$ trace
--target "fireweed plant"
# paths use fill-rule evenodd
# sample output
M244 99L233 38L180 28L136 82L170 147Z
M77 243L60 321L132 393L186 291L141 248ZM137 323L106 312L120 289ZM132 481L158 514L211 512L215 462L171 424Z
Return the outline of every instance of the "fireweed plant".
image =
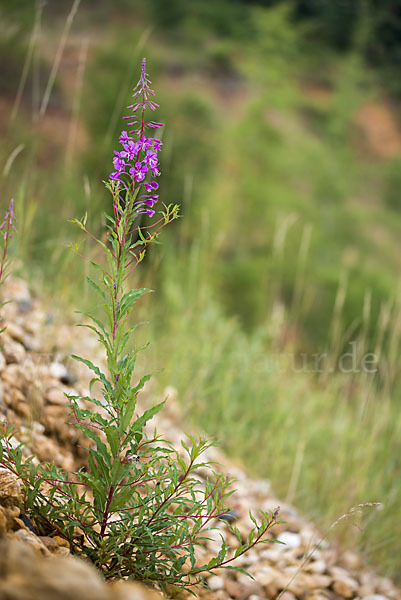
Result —
M230 478L215 473L210 463L202 461L202 455L212 444L190 436L179 451L165 440L145 432L145 425L164 406L162 402L137 415L136 408L137 396L151 376L134 381L134 370L138 350L126 350L135 329L128 319L136 301L148 290L128 288L129 277L142 260L149 245L156 242L161 229L179 216L176 204L164 207L153 220L139 224L156 214L153 208L158 202L156 178L160 175L158 156L162 143L156 137L147 137L147 132L160 128L162 124L145 118L146 111L157 109L143 59L140 79L133 92L132 116L127 117L129 132L123 131L120 137L121 148L113 154L114 169L106 185L111 194L113 211L107 218L108 238L107 244L93 237L104 253L104 265L92 263L97 278L87 280L99 297L103 318L87 312L88 327L95 332L106 353L107 373L86 358L73 356L93 372L89 396L67 395L74 425L89 439L87 465L74 473L68 473L52 464L35 464L33 458L24 459L22 444L15 448L12 428L5 428L3 432L0 464L15 473L21 479L25 500L25 509L39 531L60 535L69 541L72 553L90 559L107 578L130 578L157 585L165 590L172 586L190 589L201 580L201 574L217 568L237 568L231 564L234 559L264 540L265 532L278 520L278 510L271 514L261 513L260 523L251 515L254 527L246 541L235 527L225 523L238 539L237 548L228 548L222 535L219 554L201 564L195 554L196 546L204 546L210 530L227 514ZM85 219L74 222L87 234ZM199 467L209 475L202 480L196 472ZM93 394L93 384L101 388L101 396Z
M11 239L14 232L17 233L16 224L17 220L14 213L14 201L12 198L6 211L2 222L0 226L0 238L1 242L0 251L0 288L7 277L7 272L9 248ZM6 329L0 327L0 334ZM5 303L0 303L0 309L4 304ZM0 326L1 324L1 315L0 317Z
M3 247L0 250L0 285L3 284L6 277L7 262L8 256L9 246L13 232L17 233L16 224L17 220L14 213L14 201L12 198L6 211L2 222L0 226L0 239Z

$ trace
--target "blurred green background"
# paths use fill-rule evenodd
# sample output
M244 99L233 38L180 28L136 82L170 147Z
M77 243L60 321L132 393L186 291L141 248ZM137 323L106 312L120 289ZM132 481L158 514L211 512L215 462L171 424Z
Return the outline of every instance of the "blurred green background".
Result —
M160 393L166 385L176 386L186 419L202 428L253 473L270 479L277 493L325 528L356 503L382 502L381 509L367 512L360 530L348 524L334 533L343 545L356 548L383 573L401 580L401 455L400 376L401 304L400 286L401 182L401 4L399 0L122 0L53 0L0 0L0 103L2 207L14 196L19 224L17 270L43 294L45 290L68 315L91 299L85 284L85 269L64 246L77 235L67 221L88 211L91 228L102 236L109 199L101 181L107 177L142 55L146 57L160 107L157 119L165 122L160 201L181 203L183 218L163 234L163 246L155 246L132 285L144 283L157 291L142 304L138 318L151 321L141 335L152 340L151 350L144 354L142 368L163 369L155 379ZM377 369L372 373L361 367L368 352L377 355Z

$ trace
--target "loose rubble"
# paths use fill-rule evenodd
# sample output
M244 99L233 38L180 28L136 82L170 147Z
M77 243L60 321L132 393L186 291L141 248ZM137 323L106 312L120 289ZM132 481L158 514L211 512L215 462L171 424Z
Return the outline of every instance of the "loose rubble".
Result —
M236 480L231 509L226 518L216 523L217 530L211 534L205 550L198 551L197 561L202 562L220 549L220 532L231 546L237 543L227 527L227 522L233 522L245 539L252 527L249 512L270 511L281 505L280 518L286 522L274 526L272 533L281 543L269 543L258 546L236 560L235 565L249 572L253 580L241 573L221 570L205 577L205 584L196 590L198 595L209 600L273 600L281 594L281 600L401 600L401 593L389 579L380 577L364 565L358 555L322 540L322 534L291 507L282 503L274 496L267 481L253 479L215 447L210 447L205 458L220 464L218 468ZM17 438L24 443L27 456L33 454L41 461L51 460L60 467L72 470L84 465L87 441L71 423L65 393L75 392L85 396L88 392L88 373L77 364L72 369L67 357L70 350L92 358L97 355L96 341L80 329L65 325L57 327L54 320L38 299L33 298L26 284L19 280L9 280L3 293L10 302L2 310L6 330L0 338L0 419L14 423L18 430ZM139 584L123 581L106 584L92 565L71 557L67 541L58 535L39 536L23 513L18 481L6 470L0 468L0 599L15 600L48 599L81 600L157 600L162 595ZM174 388L165 390L170 399L149 426L155 428L178 448L184 436ZM144 391L144 404L152 401L151 390Z

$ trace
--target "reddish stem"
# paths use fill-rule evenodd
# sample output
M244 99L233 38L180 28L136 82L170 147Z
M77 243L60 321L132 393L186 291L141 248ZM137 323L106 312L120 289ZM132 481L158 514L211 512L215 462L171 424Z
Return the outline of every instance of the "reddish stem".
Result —
M106 504L105 510L100 532L100 537L102 537L103 538L107 524L108 519L109 515L109 508L112 501L114 492L114 488L112 484L110 486L108 498Z

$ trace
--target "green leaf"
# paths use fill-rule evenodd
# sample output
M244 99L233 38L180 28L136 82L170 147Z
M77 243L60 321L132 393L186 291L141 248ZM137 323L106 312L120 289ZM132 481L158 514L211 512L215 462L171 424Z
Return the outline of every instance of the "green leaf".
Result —
M118 304L117 311L117 316L119 320L129 312L131 308L141 296L151 291L145 288L137 289L131 290L122 296Z
M154 417L161 409L164 405L166 401L165 400L160 403L154 406L147 410L137 419L133 425L133 430L138 431L142 430L146 423Z
M70 356L75 360L84 364L97 375L99 379L104 385L106 389L109 393L112 393L112 387L110 383L107 379L104 373L95 365L90 361L74 354Z
M133 491L132 487L128 486L117 492L114 496L109 508L110 512L123 509L133 495Z
M114 457L116 457L118 452L119 442L117 433L115 429L111 427L105 427L104 430L105 433L111 450Z
M105 293L104 290L102 290L98 284L88 276L86 278L88 283L97 293L101 295L104 300L106 301L107 298Z

